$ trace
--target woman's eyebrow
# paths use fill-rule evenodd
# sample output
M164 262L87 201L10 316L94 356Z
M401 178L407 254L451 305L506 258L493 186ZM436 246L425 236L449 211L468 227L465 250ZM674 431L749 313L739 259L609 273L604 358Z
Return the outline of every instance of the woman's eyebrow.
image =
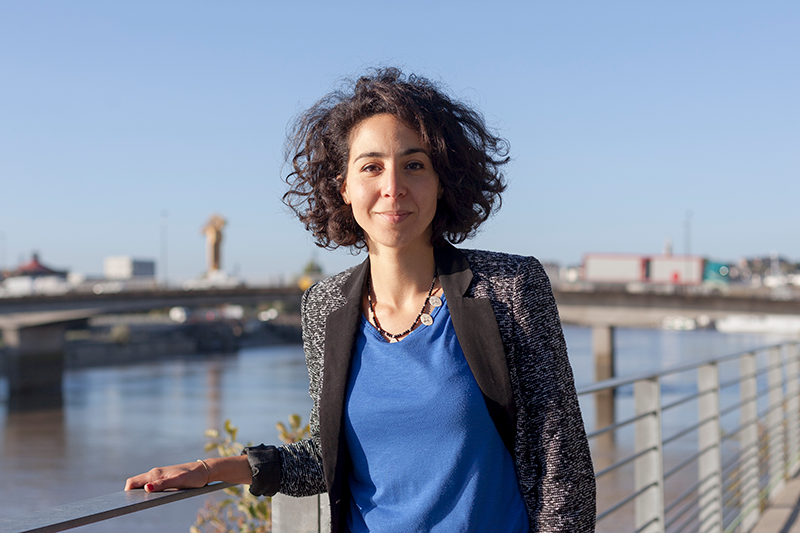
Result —
M403 157L417 153L423 153L429 156L428 152L424 148L418 147L411 147L399 153L401 157ZM386 157L386 154L379 152L366 152L359 155L353 159L354 162L364 158L374 158L372 157L381 158Z

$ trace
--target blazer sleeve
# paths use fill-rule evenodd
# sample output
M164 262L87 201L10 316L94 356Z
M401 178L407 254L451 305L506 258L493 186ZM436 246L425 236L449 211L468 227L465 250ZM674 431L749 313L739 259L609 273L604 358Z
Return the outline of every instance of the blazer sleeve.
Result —
M307 496L326 492L326 487L320 450L319 431L319 401L322 383L322 377L324 346L325 317L320 311L321 305L315 305L317 285L313 285L304 293L301 304L303 344L309 375L309 393L313 401L309 424L311 437L299 442L278 447L281 457L281 475L280 492L295 497Z
M532 532L594 532L596 511L595 507L596 489L592 463L562 329L550 283L540 263L531 257L520 263L514 282L512 309L514 332L510 367L519 392L517 399L517 442L515 446L517 468L524 497L528 506Z

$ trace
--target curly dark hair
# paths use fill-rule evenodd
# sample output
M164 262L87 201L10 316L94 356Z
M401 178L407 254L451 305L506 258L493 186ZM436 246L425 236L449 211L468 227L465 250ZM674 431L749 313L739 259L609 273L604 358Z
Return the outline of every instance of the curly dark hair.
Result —
M331 249L348 246L358 250L366 246L363 232L354 219L351 206L344 203L341 193L342 182L337 177L346 177L349 154L349 136L354 127L364 120L378 114L392 114L415 131L429 148L431 161L443 189L432 224L432 244L459 243L474 235L479 227L502 203L500 194L507 188L500 168L509 161L507 141L490 133L481 115L464 104L452 99L437 85L426 78L413 75L405 76L397 68L381 68L359 78L350 88L330 93L297 118L286 144L286 160L294 170L285 178L289 188L282 199L313 234L318 246Z

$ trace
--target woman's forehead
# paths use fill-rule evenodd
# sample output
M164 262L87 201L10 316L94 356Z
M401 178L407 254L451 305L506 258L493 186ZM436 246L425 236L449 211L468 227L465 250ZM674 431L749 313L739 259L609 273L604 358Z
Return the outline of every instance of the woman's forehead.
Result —
M359 156L353 152L377 152L382 154L386 150L406 152L423 152L429 155L429 146L422 139L418 132L396 116L388 114L380 114L366 118L353 127L349 135L348 144L350 159Z

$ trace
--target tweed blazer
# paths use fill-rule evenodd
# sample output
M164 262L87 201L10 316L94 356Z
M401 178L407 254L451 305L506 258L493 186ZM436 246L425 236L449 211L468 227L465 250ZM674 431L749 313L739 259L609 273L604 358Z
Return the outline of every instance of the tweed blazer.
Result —
M532 532L594 532L595 516L595 485L593 469L561 326L549 281L540 263L534 258L474 250L460 250L448 245L434 250L436 266L460 345L485 399L490 414L501 437L512 456ZM344 435L343 418L347 383L361 310L361 299L369 261L309 287L302 300L303 342L310 380L309 392L314 402L310 419L311 439L279 447L282 462L280 492L296 497L328 492L331 506L331 531L343 531L350 498L347 483L350 461Z

